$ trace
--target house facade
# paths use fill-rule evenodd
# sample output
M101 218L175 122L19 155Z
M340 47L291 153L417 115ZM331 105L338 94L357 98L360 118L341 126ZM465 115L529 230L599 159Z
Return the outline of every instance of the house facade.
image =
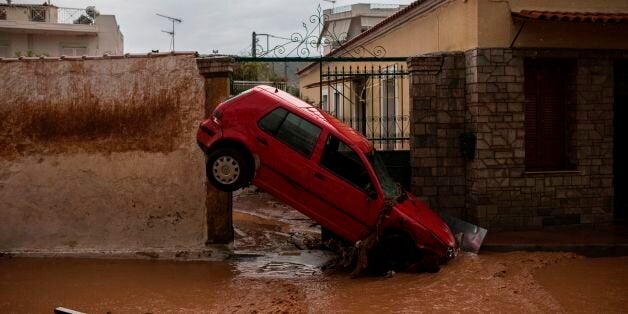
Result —
M21 4L0 4L0 57L8 58L22 56L48 56L52 57L64 55L68 56L99 55L119 55L124 53L123 37L114 15L101 15L92 6L85 9L63 8L46 4L41 5Z
M336 49L340 53L359 47L370 49L385 47L388 56L408 56L409 86L405 91L410 102L410 142L413 192L425 199L437 210L469 220L489 228L538 228L558 225L601 224L623 219L628 215L626 184L628 177L623 161L626 157L621 146L627 133L621 122L627 118L628 36L628 3L620 0L585 1L483 0L427 0L416 2ZM310 73L302 72L302 89L314 85L318 70L312 67Z

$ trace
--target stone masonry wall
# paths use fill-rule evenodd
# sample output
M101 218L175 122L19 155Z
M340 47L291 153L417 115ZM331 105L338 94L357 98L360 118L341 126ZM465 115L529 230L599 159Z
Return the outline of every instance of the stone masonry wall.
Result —
M558 50L475 49L466 52L467 126L477 134L477 159L471 163L467 170L470 212L482 226L493 228L535 228L554 225L609 222L612 217L613 174L613 58L623 57L621 52ZM524 161L525 156L524 137L524 58L571 58L576 60L577 68L567 101L571 103L568 113L571 124L568 130L568 159L576 165L575 171L549 172L526 172Z
M431 207L440 212L459 217L466 218L466 196L465 163L460 151L459 136L465 131L465 85L464 54L460 53L445 54L414 57L409 60L412 105L411 118L412 123L411 140L412 192L428 202Z
M132 253L151 251L203 251L207 240L206 199L208 193L205 186L203 155L196 145L195 134L199 122L205 115L204 78L199 74L194 54L172 56L114 57L95 60L52 60L44 59L0 60L0 203L0 251L37 254Z

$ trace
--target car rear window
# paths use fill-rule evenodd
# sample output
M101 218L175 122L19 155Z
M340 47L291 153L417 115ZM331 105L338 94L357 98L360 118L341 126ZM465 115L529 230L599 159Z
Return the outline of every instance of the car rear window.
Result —
M261 129L271 134L277 139L299 153L307 157L311 156L317 140L321 132L321 128L302 118L282 108L277 108L261 119L258 124Z

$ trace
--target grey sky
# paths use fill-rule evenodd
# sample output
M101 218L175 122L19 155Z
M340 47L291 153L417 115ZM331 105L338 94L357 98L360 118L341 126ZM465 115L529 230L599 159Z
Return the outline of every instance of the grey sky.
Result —
M169 30L171 26L168 21L155 15L157 13L173 16L183 19L183 23L176 26L176 50L191 50L209 54L214 49L226 54L235 54L250 50L251 35L253 31L288 37L291 33L302 31L302 21L307 21L320 3L323 8L329 8L333 5L328 2L312 0L51 0L52 4L62 7L84 8L92 4L103 14L115 14L125 37L125 52L147 52L153 49L168 51L170 42L167 34L161 32L161 30ZM413 0L366 0L362 1L338 0L336 6L358 3L393 3L408 4ZM46 0L14 0L13 3L42 3Z

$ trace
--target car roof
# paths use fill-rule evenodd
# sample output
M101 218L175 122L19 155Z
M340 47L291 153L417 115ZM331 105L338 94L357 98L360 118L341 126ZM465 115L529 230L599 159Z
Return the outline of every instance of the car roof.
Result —
M253 90L261 93L255 93L260 96L263 95L271 97L276 97L282 100L282 104L306 116L316 120L329 129L334 130L345 138L344 140L348 141L355 145L366 154L373 150L373 146L371 144L363 135L339 120L328 113L288 93L270 86L260 85L253 88Z

